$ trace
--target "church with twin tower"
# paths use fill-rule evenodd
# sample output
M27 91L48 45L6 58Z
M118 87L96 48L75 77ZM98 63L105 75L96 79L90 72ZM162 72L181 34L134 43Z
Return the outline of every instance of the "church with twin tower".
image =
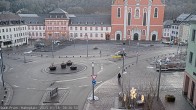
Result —
M161 40L162 36L163 23L164 15L164 9L165 5L162 0L113 0L113 2L111 6L111 31L110 36L111 40L140 40L153 41L157 41Z

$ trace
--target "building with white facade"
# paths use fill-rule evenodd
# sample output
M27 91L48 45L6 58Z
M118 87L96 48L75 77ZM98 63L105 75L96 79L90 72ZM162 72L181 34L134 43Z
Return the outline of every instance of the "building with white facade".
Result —
M170 43L171 37L171 25L173 22L173 20L166 20L165 22L164 20L163 26L164 24L163 28L164 26L163 30L163 34L162 41L164 43Z
M82 39L97 40L109 40L109 36L111 31L110 15L75 15L75 17L70 17L70 21L69 28L70 39L79 39L84 40Z
M1 13L0 14L0 46L3 48L9 47L18 46L26 44L28 44L28 39L29 35L28 33L28 29L27 24L26 26L23 20L21 20L20 16L14 14L9 12L3 12Z
M34 39L45 38L45 28L44 21L45 15L29 14L19 14L19 15L22 19L23 20L24 20L26 25L28 25L29 40L30 39Z

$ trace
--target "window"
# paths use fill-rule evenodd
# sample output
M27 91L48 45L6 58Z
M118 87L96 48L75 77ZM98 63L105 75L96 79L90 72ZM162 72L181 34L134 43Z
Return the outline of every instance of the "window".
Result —
M154 18L158 18L158 8L155 8L154 11Z
M9 28L9 32L11 32L11 28Z
M41 30L41 26L39 26L39 30Z
M96 30L98 30L98 27L96 27Z
M117 17L120 18L121 16L121 9L119 7L117 10Z
M87 30L87 27L85 27L85 30Z
M101 34L101 38L103 38L103 34Z
M90 30L92 30L92 27L90 27Z
M128 31L128 35L132 34L131 33L129 29Z
M145 11L143 18L143 26L146 26L146 22L147 14Z
M192 64L193 53L191 52L190 51L189 58L189 63Z
M195 41L196 31L196 30L193 30L192 35L191 41Z
M90 33L90 37L92 37L92 33Z
M80 30L82 30L82 27L80 27Z
M1 35L0 38L1 40Z
M4 32L4 29L2 29L2 32Z
M142 35L146 35L146 31L144 30L142 30Z
M72 30L72 27L70 27L70 30Z
M128 16L128 25L131 25L131 13L129 11Z
M77 27L75 27L75 30L77 30Z
M101 30L103 30L103 27L101 27Z
M5 39L5 35L3 35L3 39Z
M98 37L98 34L96 33L95 37Z
M135 10L135 18L139 18L140 16L140 12L138 8L136 9Z
M6 32L8 32L8 29L6 27Z
M106 27L106 31L108 31L108 27Z
M80 37L82 37L82 33L80 33Z
M40 33L40 36L42 36L42 33Z

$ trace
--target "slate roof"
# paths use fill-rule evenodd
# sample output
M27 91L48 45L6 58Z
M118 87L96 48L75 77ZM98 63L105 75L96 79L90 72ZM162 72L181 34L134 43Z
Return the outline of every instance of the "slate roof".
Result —
M111 15L96 15L98 14L94 15L96 14L90 15L92 14L78 15L80 14L74 16L77 16L75 17L70 17L70 26L76 26L80 25L81 27L81 25L88 26L98 25L111 26Z
M20 13L21 19L25 21L25 24L32 25L44 25L44 21L45 17L49 16L47 15L49 14L39 14L41 15L33 14L23 14L21 15ZM34 16L31 16L32 15Z
M49 18L64 18L69 19L68 13L60 8L56 8L56 9L50 12L49 13Z
M20 16L10 12L0 12L0 19L1 21L14 20L20 20L21 19Z
M170 28L173 22L173 20L168 20L164 21L163 26L164 24L164 28Z

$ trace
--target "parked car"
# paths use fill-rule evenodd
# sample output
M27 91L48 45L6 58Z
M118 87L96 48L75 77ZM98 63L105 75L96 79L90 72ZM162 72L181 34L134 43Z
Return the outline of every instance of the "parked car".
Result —
M123 51L119 51L115 53L115 55L126 56L126 52Z
M45 47L45 44L40 42L41 43L36 43L34 46L34 47L39 49Z

